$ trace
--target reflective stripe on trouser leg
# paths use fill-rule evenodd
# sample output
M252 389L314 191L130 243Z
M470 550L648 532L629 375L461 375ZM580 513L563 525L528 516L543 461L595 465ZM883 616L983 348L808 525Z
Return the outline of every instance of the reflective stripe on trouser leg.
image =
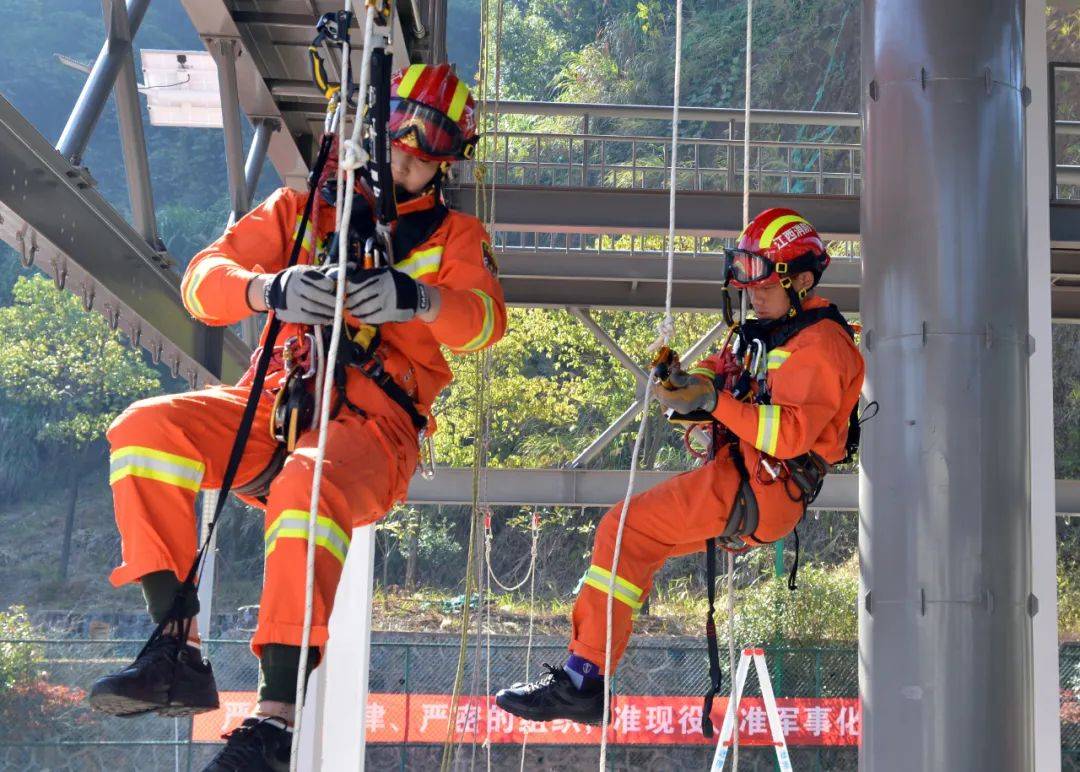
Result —
M147 574L168 569L181 578L188 572L196 549L195 495L201 487L218 488L248 391L244 388L217 387L191 392L160 396L138 401L122 412L106 432L110 447L110 475L117 526L121 536L122 564L111 573L110 580L116 586L135 581ZM237 477L243 481L264 467L274 446L267 432L254 432ZM256 416L257 425L267 420L270 404L264 399Z
M624 653L632 631L634 608L630 602L643 603L649 592L654 574L673 553L686 553L692 543L697 550L704 549L705 540L723 531L739 477L732 464L726 460L713 462L665 481L634 497L628 507L616 575L616 591L612 605L612 670ZM570 649L576 654L602 666L605 653L607 596L616 534L622 507L618 503L598 523L591 563L573 609L573 631Z
M392 446L390 441L415 443L415 433L402 417L400 434L377 416L366 418L345 410L328 426L326 454L315 533L315 589L313 600L310 645L320 649L328 639L328 624L354 526L370 523L383 516L398 495L399 481L407 480L412 470L399 467L400 457L415 460L415 450L410 456ZM297 449L290 455L269 490L266 525L264 585L260 602L258 626L251 645L257 655L268 642L300 646L303 634L307 553L308 513L318 431L308 431L300 437ZM353 392L349 397L366 406L375 403L373 398Z

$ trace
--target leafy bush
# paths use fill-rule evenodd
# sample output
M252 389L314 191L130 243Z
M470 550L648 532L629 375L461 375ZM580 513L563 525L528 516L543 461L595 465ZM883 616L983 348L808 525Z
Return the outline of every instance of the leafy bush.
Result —
M41 676L39 669L43 659L43 653L39 646L18 641L36 638L37 634L23 607L13 606L5 612L0 611L0 694L32 681Z
M832 569L811 565L801 566L798 575L798 591L792 592L787 588L787 577L770 577L741 592L737 608L738 639L741 645L767 644L779 641L790 644L811 644L825 642L852 642L858 639L857 621L858 570L855 557L843 565Z

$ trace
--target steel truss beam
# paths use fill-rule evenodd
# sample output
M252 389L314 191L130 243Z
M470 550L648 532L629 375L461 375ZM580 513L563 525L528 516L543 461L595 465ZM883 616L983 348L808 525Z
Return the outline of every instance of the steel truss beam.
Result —
M627 369L637 382L636 397L629 407L571 462L570 467L576 469L583 467L592 461L607 447L632 423L642 410L648 379L648 375L592 318L586 310L578 308L569 308L570 313L580 320L601 344L612 353L621 364ZM685 361L691 362L696 361L709 345L727 329L726 323L722 320L711 328L683 354Z
M665 306L666 258L661 255L646 255L621 252L582 252L551 249L534 250L509 247L499 250L500 276L506 297L510 304L533 307L586 306L596 308L635 310L659 310ZM719 294L722 288L721 262L718 256L677 255L675 266L672 309L679 311L718 312L720 305ZM835 258L825 275L821 291L845 313L858 313L858 293L862 262L853 258Z
M183 307L179 293L179 276L171 269L169 257L154 250L136 230L94 190L82 170L68 162L8 101L0 97L0 198L0 236L19 253L25 262L31 262L53 277L58 287L64 287L82 297L84 305L100 312L113 325L192 382L235 381L247 366L249 349L233 334L195 322Z
M624 470L538 469L489 469L484 471L486 496L484 503L492 506L607 507L622 499L626 491L628 472ZM472 470L465 468L439 468L434 480L425 480L418 475L413 478L407 500L412 504L468 505L472 503ZM856 474L834 474L827 477L821 494L811 508L817 510L858 511L858 486ZM1057 516L1080 515L1080 480L1057 480ZM636 477L638 484L636 492L641 492L673 476L677 472L639 471Z

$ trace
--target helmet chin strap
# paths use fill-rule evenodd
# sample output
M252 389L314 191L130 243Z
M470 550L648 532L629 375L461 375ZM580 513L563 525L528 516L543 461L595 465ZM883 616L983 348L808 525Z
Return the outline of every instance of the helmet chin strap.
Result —
M787 313L788 318L795 318L802 310L802 300L806 294L807 290L796 290L790 278L786 276L779 282L785 290L790 301L790 307Z

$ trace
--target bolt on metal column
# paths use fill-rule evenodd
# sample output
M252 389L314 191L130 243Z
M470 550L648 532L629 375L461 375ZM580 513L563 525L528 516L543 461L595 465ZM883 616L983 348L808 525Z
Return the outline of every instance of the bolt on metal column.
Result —
M863 713L860 770L1033 770L1028 433L1028 331L1023 101L1023 3L1018 0L914 0L905 4L864 0L862 36L864 182L861 205L864 344L868 369L866 396L881 403L880 415L867 425L861 457L860 504L860 679Z
M80 165L87 145L125 59L131 57L131 40L138 31L150 0L128 0L126 17L128 33L126 37L113 37L114 29L111 22L114 15L110 14L107 31L109 35L101 49L56 146L58 151L74 165Z

